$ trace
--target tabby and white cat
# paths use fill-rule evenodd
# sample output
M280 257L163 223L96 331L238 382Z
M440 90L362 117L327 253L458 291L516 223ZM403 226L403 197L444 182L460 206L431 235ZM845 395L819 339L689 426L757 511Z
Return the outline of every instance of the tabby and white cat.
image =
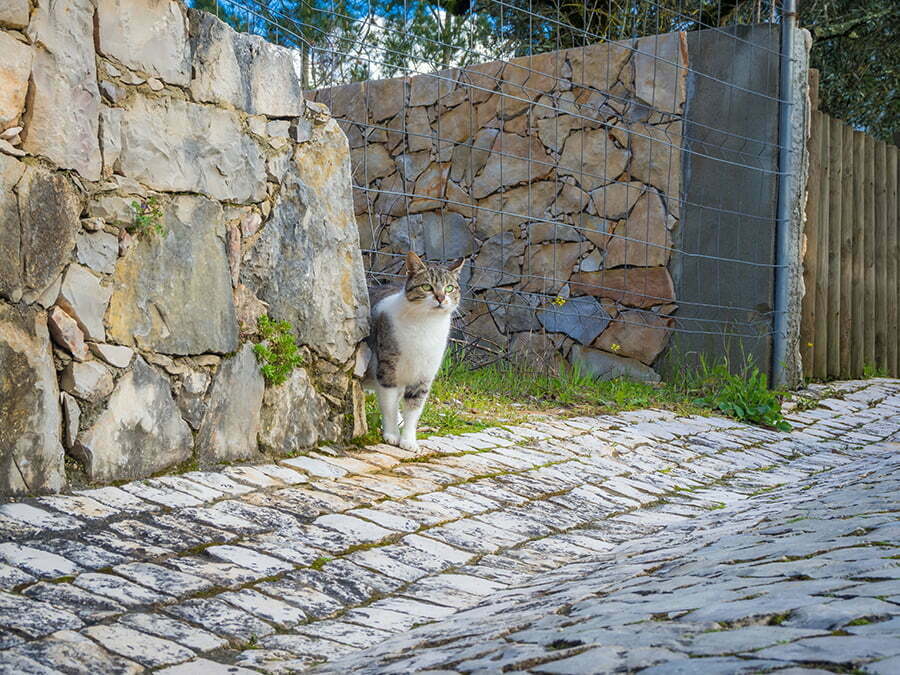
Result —
M372 353L363 385L376 392L382 417L382 434L385 442L409 450L417 450L416 427L432 383L441 363L448 339L452 315L460 303L459 274L465 259L460 259L446 268L426 265L414 252L408 252L406 259L406 283L370 288L371 332L367 342ZM402 434L398 426L401 400L403 416Z

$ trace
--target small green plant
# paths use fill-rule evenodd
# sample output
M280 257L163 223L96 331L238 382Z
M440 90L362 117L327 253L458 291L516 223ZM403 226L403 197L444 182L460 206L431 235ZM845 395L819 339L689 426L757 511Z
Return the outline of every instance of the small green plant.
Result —
M333 559L329 557L319 557L310 564L310 567L315 570L321 570L326 564Z
M278 385L286 381L292 370L302 364L302 359L292 333L292 325L286 321L276 321L263 314L258 320L258 329L262 341L253 347L263 375L270 385Z
M863 379L883 378L888 376L887 370L884 368L871 363L865 363L863 367Z
M144 235L149 236L156 235L162 238L166 236L167 231L162 223L163 213L156 197L152 196L149 198L131 202L131 206L133 213L133 224L128 230L138 236Z
M717 410L738 420L774 428L784 431L790 431L791 426L783 417L781 410L781 394L769 389L766 375L748 361L740 374L730 373L726 362L706 369L706 381L704 385L706 395L696 400L697 405Z

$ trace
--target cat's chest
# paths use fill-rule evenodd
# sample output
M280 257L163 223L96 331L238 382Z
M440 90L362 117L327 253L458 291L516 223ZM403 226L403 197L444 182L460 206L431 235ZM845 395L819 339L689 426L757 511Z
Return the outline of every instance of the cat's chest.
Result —
M445 349L449 330L449 320L436 320L428 322L423 322L412 325L395 325L393 333L399 348L400 359L397 368L406 375L404 379L415 380L432 377L439 366Z

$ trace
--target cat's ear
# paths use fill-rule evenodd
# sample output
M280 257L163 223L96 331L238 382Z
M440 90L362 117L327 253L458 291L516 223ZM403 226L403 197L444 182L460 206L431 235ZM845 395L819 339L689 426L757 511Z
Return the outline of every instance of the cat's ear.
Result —
M455 261L448 266L448 271L454 274L459 274L466 261L465 256Z
M428 268L423 261L413 251L409 251L406 256L406 266L408 275L412 275L424 271Z

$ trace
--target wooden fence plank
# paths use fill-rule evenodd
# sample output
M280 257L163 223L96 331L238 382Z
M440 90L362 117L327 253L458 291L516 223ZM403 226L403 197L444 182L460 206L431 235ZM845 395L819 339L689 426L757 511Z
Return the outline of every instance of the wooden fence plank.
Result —
M809 163L804 231L806 240L806 248L803 260L803 274L805 291L801 311L800 336L800 351L804 377L809 378L814 374L815 318L818 264L819 232L819 214L821 199L821 189L822 165L820 152L821 144L820 120L821 114L813 110L810 119L810 136L808 157Z
M830 255L830 228L831 214L829 193L831 177L830 148L831 129L830 118L823 113L816 111L812 113L819 118L818 129L820 136L819 156L820 160L818 203L818 260L816 280L815 312L815 323L813 333L814 352L813 377L824 380L827 376L830 321L829 317L830 307L829 303Z
M874 179L875 159L875 138L867 134L863 134L863 158L865 172L863 189L864 193L864 217L862 222L864 241L863 255L864 275L864 323L863 364L874 367L876 363L876 352L875 348L876 324L875 298L876 294L875 257L876 246L875 211L875 183Z
M865 242L865 163L864 159L865 133L853 130L852 135L853 174L852 191L853 198L852 209L852 245L851 306L852 318L850 344L850 377L858 377L862 375L864 365L865 323L865 266L864 262Z
M888 290L890 310L888 322L889 352L888 357L889 371L893 377L900 377L900 310L897 305L900 300L900 213L898 213L898 166L898 147L891 145L887 147L886 166L887 188L888 250Z
M842 314L842 298L843 258L842 253L843 233L843 189L845 168L843 164L843 151L844 143L843 126L839 120L831 118L829 122L830 129L829 138L829 163L831 170L829 177L829 206L830 217L829 240L829 287L828 371L828 378L839 378L842 370L841 357L841 342L843 319Z
M851 371L852 309L852 277L853 273L854 209L853 187L854 181L854 131L849 128L844 128L842 144L843 164L844 168L841 188L843 192L842 206L841 275L841 324L840 349L841 377L848 380L852 375Z
M875 254L875 362L879 369L887 371L888 365L887 332L889 300L886 295L887 285L887 249L888 245L886 203L887 199L886 180L886 144L877 140L874 144L874 208Z

